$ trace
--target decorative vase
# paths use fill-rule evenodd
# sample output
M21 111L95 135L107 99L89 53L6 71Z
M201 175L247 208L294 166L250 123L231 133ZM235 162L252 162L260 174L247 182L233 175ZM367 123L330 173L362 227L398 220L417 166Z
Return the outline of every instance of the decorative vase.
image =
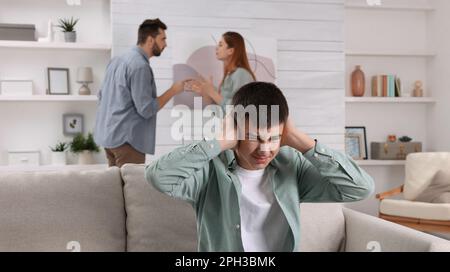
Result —
M364 96L365 88L365 76L362 70L360 65L357 65L354 71L352 72L351 77L351 83L352 95L356 97L359 97Z
M66 42L72 42L72 43L76 42L76 32L74 31L72 32L64 32L65 43Z
M94 161L93 152L86 150L85 150L80 153L79 152L78 164L84 165L89 164L94 164Z
M66 152L52 152L52 157L51 155L52 161L52 165L65 165L67 164L66 159Z

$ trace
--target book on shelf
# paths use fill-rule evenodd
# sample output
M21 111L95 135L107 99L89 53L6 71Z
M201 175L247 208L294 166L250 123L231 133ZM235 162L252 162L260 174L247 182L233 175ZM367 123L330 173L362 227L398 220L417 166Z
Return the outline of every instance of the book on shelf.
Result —
M382 90L382 95L383 97L387 97L388 95L388 89L387 91L388 86L388 82L387 75L382 75L382 83L383 81Z
M393 75L376 75L372 77L371 85L372 89L372 97L400 97L401 95L401 82L399 78L397 76Z
M397 97L401 97L402 95L401 85L401 81L400 78L396 77L395 80L395 96Z

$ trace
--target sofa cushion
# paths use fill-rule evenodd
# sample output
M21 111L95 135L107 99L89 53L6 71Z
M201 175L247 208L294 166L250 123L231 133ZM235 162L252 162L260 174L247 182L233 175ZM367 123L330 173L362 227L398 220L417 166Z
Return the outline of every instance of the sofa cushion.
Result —
M119 168L111 168L103 170L81 171L17 172L4 172L0 174L0 251L68 251L67 247L71 248L71 240L76 247L79 243L81 251L125 251L126 243L125 214L122 186Z
M343 250L345 238L345 223L342 211L342 204L332 203L302 203L300 206L300 213L301 217L300 222L300 251L313 252L335 252Z
M383 199L380 204L380 213L387 215L400 216L402 217L417 218L429 220L450 220L450 204L440 204L428 203L412 201L405 200Z
M127 164L121 167L122 177L124 181L124 188L125 204L127 215L127 251L197 251L197 241L195 213L191 205L183 201L172 198L159 192L150 184L146 181L144 173L146 169L144 165Z
M429 153L413 153L408 155L406 160L405 171L405 179L404 192L403 192L405 200L414 200L429 186L433 179L433 178L438 171L448 169L450 162L450 152L431 152Z

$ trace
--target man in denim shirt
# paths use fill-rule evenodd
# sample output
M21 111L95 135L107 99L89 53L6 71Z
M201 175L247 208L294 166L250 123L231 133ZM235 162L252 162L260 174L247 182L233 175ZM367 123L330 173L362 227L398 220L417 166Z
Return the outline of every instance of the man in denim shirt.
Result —
M374 185L372 178L364 171L348 156L323 145L296 128L289 116L288 104L281 91L272 83L254 82L243 86L233 97L233 105L243 107L256 106L259 122L244 115L241 119L234 117L236 124L246 124L244 128L238 127L237 132L212 140L205 140L174 150L146 167L146 178L159 191L191 203L197 214L198 250L203 251L295 251L299 249L300 233L300 225L299 202L348 202L362 200L372 193ZM271 118L270 111L263 117L260 110L265 105L269 108L273 106L279 106L278 118ZM268 119L265 127L260 124L261 118Z
M106 74L100 91L98 95L98 105L95 129L95 141L105 148L109 166L121 166L126 163L145 163L145 154L154 154L155 148L156 116L158 111L175 95L182 91L184 82L176 82L164 93L158 97L153 72L149 62L150 57L159 56L166 46L166 25L158 19L146 20L139 26L137 45L123 55L112 59L107 68Z

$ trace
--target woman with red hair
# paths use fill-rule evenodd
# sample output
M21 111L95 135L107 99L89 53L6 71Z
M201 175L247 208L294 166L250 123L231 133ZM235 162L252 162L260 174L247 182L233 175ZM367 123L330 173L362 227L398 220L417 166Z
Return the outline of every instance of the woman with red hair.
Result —
M216 55L217 59L223 62L224 71L222 80L217 91L214 86L211 77L208 81L204 79L191 81L191 89L195 92L212 99L216 103L223 106L224 105L231 104L231 100L234 94L239 88L248 83L255 81L256 78L250 67L243 37L238 32L225 32L216 47Z

